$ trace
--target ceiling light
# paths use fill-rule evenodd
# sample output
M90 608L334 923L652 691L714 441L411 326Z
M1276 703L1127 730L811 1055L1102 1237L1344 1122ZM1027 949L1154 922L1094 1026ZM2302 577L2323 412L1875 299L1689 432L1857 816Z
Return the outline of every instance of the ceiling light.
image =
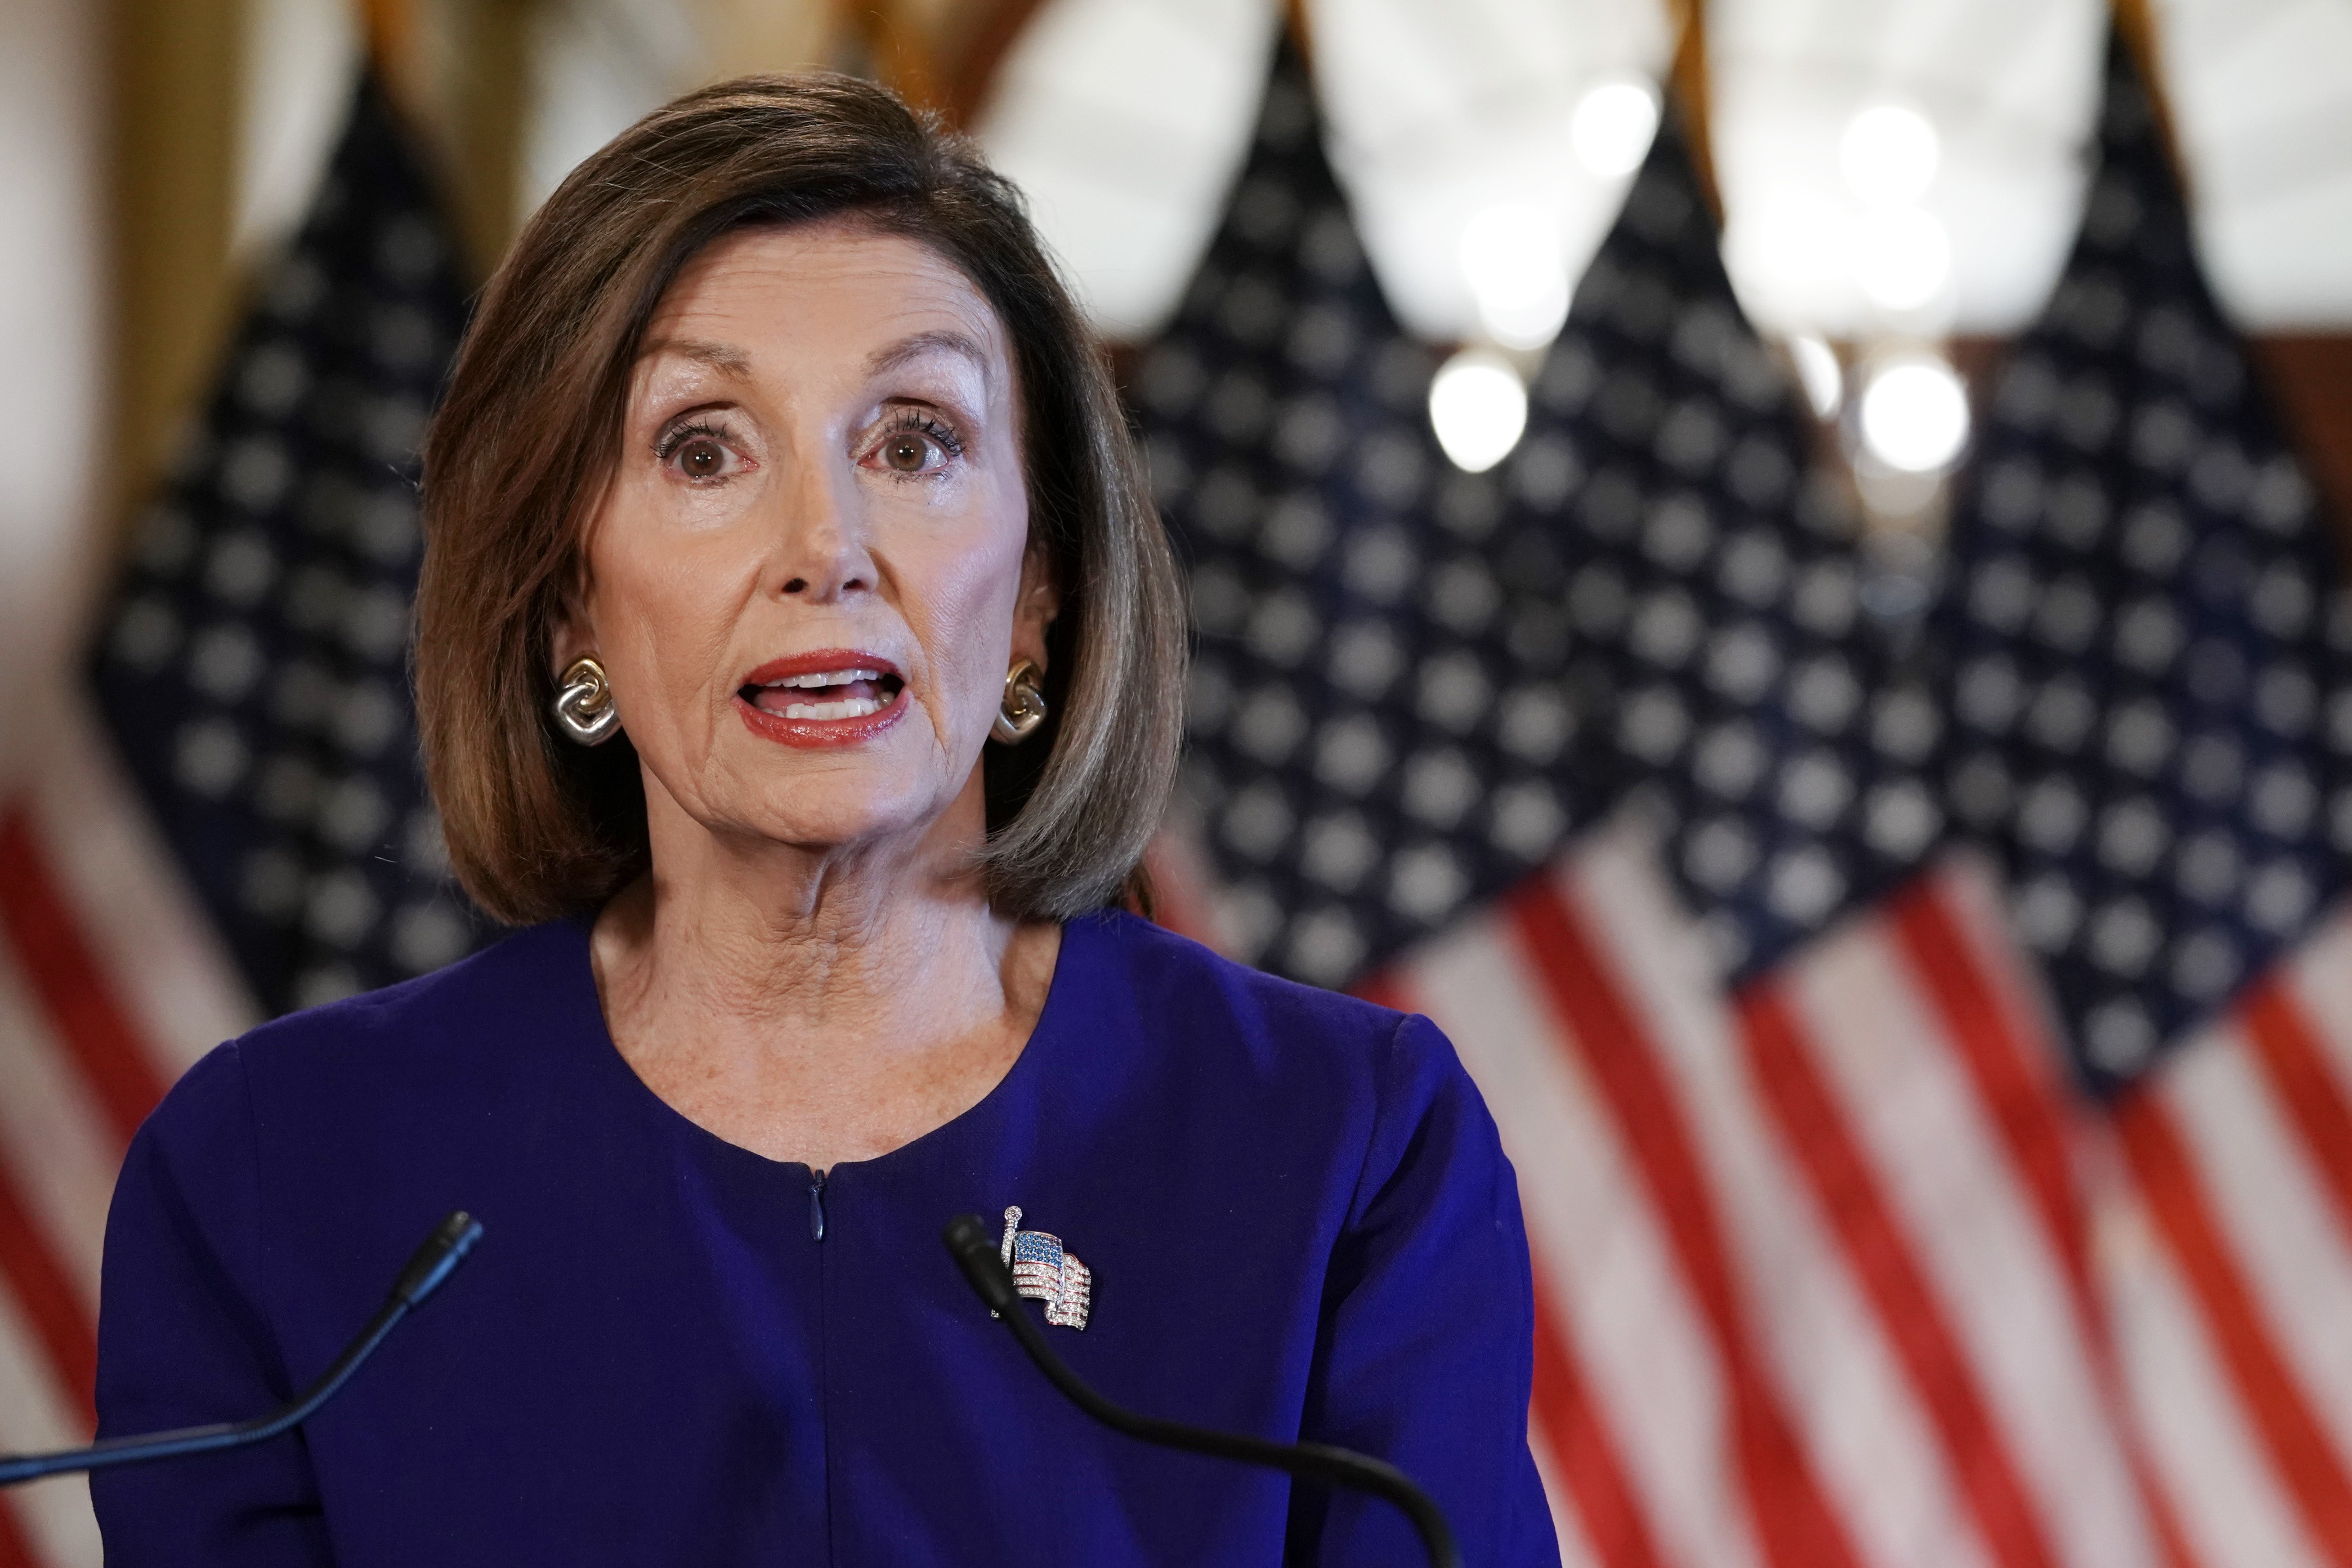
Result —
M1892 468L1917 475L1947 469L1959 455L1969 437L1970 416L1965 386L1952 366L1939 358L1922 355L1890 361L1873 372L1860 397L1861 438L1867 453Z
M1811 334L1801 334L1790 340L1789 345L1803 391L1816 416L1826 419L1837 414L1843 394L1843 375L1835 350L1822 338Z
M1657 89L1645 79L1614 79L1594 85L1580 100L1570 119L1570 145L1580 162L1592 174L1602 178L1622 177L1638 169L1654 139L1661 115Z
M1916 209L1896 209L1873 214L1854 228L1852 264L1854 279L1873 302L1888 310L1911 311L1930 304L1942 292L1950 275L1950 244L1943 226L1930 215Z
M1464 227L1457 258L1477 306L1482 326L1499 342L1513 348L1540 348L1557 335L1568 314L1570 291L1557 217L1532 205L1507 204L1483 209Z
M1446 456L1459 468L1473 474L1492 468L1515 447L1525 429L1528 413L1527 391L1510 363L1494 350L1473 348L1458 352L1441 367L1433 381L1429 396L1431 424Z
M1864 109L1849 123L1840 142L1840 164L1847 185L1855 196L1872 205L1900 206L1919 201L1932 183L1940 161L1940 139L1933 123L1921 112L1903 105L1881 104Z

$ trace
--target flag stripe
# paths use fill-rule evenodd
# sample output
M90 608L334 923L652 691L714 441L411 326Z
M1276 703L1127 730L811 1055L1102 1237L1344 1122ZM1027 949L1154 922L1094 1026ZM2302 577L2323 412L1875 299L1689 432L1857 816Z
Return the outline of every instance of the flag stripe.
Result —
M1913 883L1892 900L1886 912L1909 973L1933 1004L1975 1087L1980 1106L2004 1142L2013 1170L2031 1199L2086 1326L2095 1327L2100 1319L2092 1292L2083 1218L2069 1163L2069 1139L2054 1089L2033 1058L1974 958L1972 942L1943 900L1939 878Z
M1974 935L1951 900L1960 895L1952 870L1913 883L1889 901L1886 913L1907 973L1935 1007L1956 1053L1970 1075L1979 1105L2003 1141L2012 1170L2028 1194L2053 1253L2059 1259L2128 1467L2166 1568L2198 1568L2170 1496L2155 1477L2145 1446L2125 1405L2108 1320L2096 1297L2090 1271L2087 1220L2074 1181L2061 1085L2052 1080L2050 1055L2032 1049L2013 1007L2002 999Z
M2294 1499L2311 1539L2338 1568L2352 1568L2352 1487L2268 1332L2191 1169L2189 1156L2167 1109L2154 1093L2142 1090L2131 1093L2116 1107L2115 1124L2136 1178L2199 1306L2207 1327L2286 1491Z
M1813 1068L1780 983L1768 979L1747 986L1736 1000L1740 1039L1752 1062L1760 1090L1778 1119L1795 1164L1801 1168L1940 1434L1964 1494L1990 1547L2011 1568L2052 1568L2055 1562L2001 1435L1994 1426L1954 1335L1868 1165Z
M2300 1133L2304 1156L2326 1194L2347 1245L2352 1247L2352 1107L2347 1104L2311 1021L2283 976L2272 976L2256 986L2243 1005L2238 1021L2272 1088L2273 1100Z
M1909 1273L1935 1314L1911 1330L1939 1332L1947 1383L1972 1395L1994 1458L2003 1460L2050 1558L2084 1568L2151 1568L2155 1554L2061 1259L2048 1240L2017 1171L1931 1001L1911 979L1889 921L1874 914L1847 927L1780 972L1774 987L1821 1113L1837 1133L1819 1150L1853 1158L1864 1201L1846 1194L1835 1206L1878 1215L1896 1266ZM1929 1437L1947 1469L1958 1510L1974 1512L1962 1470L1979 1460L1973 1448L1953 1451L1940 1427ZM1846 1269L1861 1272L1849 1236L1839 1242ZM1916 1399L1925 1399L1907 1362L1898 1375ZM1830 1208L1817 1190L1811 1206Z
M1487 919L1431 946L1410 967L1409 996L1447 1029L1486 1098L1517 1173L1546 1321L1583 1375L1597 1432L1604 1433L1664 1561L1724 1568L1755 1568L1760 1559L1740 1489L1719 1365L1639 1173L1595 1086L1558 1036L1559 1023L1509 937Z
M1689 1132L1630 1008L1600 963L1582 920L1548 878L1534 879L1505 901L1517 935L1593 1079L1600 1085L1665 1222L1667 1234L1709 1329L1729 1387L1736 1447L1747 1498L1767 1558L1779 1568L1840 1568L1858 1562L1750 1347L1726 1246Z
M63 701L43 749L44 765L25 803L38 856L113 998L138 1044L155 1052L151 1066L166 1084L219 1043L245 1033L264 1017L198 897L86 701Z
M2166 1067L2160 1094L2197 1182L2266 1333L2337 1456L2337 1467L2352 1477L2352 1258L2322 1187L2301 1152L2299 1137L2269 1086L2235 1016Z
M1605 1568L1658 1568L1663 1563L1623 1467L1596 1410L1591 1394L1568 1345L1556 1325L1555 1309L1545 1290L1537 1293L1534 1345L1534 1409L1559 1475L1572 1495L1587 1537Z
M0 953L0 1165L59 1259L88 1314L96 1314L105 1220L123 1149L15 967Z
M19 1521L13 1498L10 1508L0 1510L0 1568L46 1568L35 1555Z
M120 1007L47 865L26 811L19 804L0 816L0 922L17 955L19 970L37 991L47 1015L124 1145L162 1097L165 1086L127 1015Z
M0 1275L6 1279L58 1380L94 1426L93 1396L96 1358L94 1330L82 1298L43 1231L35 1220L11 1178L0 1174Z

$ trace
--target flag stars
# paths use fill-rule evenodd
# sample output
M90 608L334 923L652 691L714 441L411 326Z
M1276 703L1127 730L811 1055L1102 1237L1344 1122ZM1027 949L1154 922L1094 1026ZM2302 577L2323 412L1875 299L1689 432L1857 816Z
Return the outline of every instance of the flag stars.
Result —
M2096 1005L2088 1015L2084 1032L2086 1051L2095 1063L2115 1076L2126 1077L2137 1071L2152 1057L2157 1042L2157 1032L2144 1007L2131 999L2119 997Z
M1492 688L1480 660L1466 649L1457 648L1424 661L1420 672L1415 712L1425 721L1456 733L1466 733L1484 717L1493 701Z
M1259 547L1270 559L1292 571L1303 573L1317 565L1329 550L1337 532L1327 508L1313 495L1302 493L1286 496L1269 511L1259 537Z
M1503 700L1497 738L1504 750L1532 765L1551 763L1562 751L1573 731L1573 718L1565 697L1549 686L1525 686L1515 689Z
M1353 797L1368 794L1389 771L1391 752L1377 721L1367 713L1354 713L1327 722L1318 736L1313 774L1318 781Z
M131 600L119 612L108 644L112 658L142 675L158 671L180 651L185 630L167 598L148 594Z
M1490 805L1489 839L1502 851L1532 865L1558 847L1569 829L1569 821L1556 790L1541 780L1521 780L1504 784L1494 792Z
M257 680L265 665L262 651L249 630L242 622L222 622L207 626L195 637L189 659L189 677L196 689L217 703L233 703L243 698Z
M1405 654L1391 632L1381 623L1359 621L1341 626L1330 640L1328 671L1335 685L1367 701L1377 700L1389 690L1405 666Z
M2101 968L2121 979L2136 980L2144 973L2162 941L2162 930L2141 899L2128 895L2105 904L2094 914L2087 933L2090 958Z
M1244 699L1230 729L1234 742L1243 751L1262 763L1275 765L1286 761L1307 732L1308 721L1294 694L1285 686L1265 686Z
M245 742L236 726L225 718L210 718L184 723L179 730L173 753L173 774L178 783L197 796L218 800L243 781L251 759Z
M2097 857L2109 870L2134 879L2148 877L2170 844L2172 834L2157 805L2145 797L2137 797L2110 806L2103 813L2097 838Z
M216 599L234 609L249 610L271 589L279 574L279 562L266 538L258 531L245 529L222 536L207 552L205 577L205 589Z
M2028 736L2044 747L2064 753L2077 751L2096 722L2099 709L2079 679L2070 674L2053 679L2032 699L2024 714L2023 728Z
M2113 711L2107 722L2106 758L2114 765L2139 778L2153 777L2173 755L2178 744L2178 732L2162 703L2145 696L2127 702Z
M292 480L292 465L283 444L272 437L257 434L236 442L225 452L220 479L224 494L232 504L246 512L257 514L269 510L284 497Z
M2051 777L2037 782L2026 790L2019 805L2017 826L2019 837L2029 847L2051 857L2062 856L2070 851L2081 835L2089 813L2080 791L2064 777Z
M1354 892L1382 856L1361 815L1349 811L1318 819L1308 826L1304 837L1301 867L1311 879L1340 894Z

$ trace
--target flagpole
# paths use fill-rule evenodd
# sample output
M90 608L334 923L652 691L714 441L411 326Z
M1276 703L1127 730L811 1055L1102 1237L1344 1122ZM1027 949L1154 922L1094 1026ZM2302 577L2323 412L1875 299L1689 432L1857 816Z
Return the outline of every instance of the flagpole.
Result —
M1699 185L1719 226L1724 217L1723 201L1713 158L1709 62L1706 45L1706 0L1673 0L1668 12L1677 26L1677 37L1668 73L1667 94L1682 116L1685 140Z
M2195 194L2191 171L2184 158L2167 82L2158 25L2148 0L2113 0L2112 15L2116 27L2137 65L2142 89L2147 99L2163 149L2176 181L2193 207Z

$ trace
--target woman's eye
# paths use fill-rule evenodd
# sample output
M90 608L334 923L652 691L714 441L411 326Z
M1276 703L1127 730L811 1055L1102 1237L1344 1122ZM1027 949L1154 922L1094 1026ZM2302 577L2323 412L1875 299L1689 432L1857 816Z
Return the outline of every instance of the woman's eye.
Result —
M674 459L680 472L689 479L708 479L719 477L726 471L728 453L720 444L707 437L697 437L681 445L674 454Z
M880 451L885 467L900 473L918 474L931 467L938 445L926 436L912 432L901 432L889 437Z

